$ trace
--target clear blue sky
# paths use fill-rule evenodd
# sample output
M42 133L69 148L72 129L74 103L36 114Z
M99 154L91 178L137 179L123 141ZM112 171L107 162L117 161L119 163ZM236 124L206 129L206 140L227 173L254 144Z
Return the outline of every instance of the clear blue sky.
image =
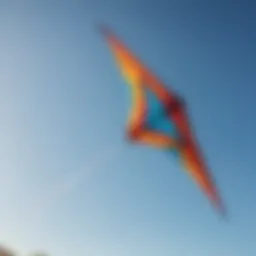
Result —
M0 242L13 247L23 253L38 249L44 249L54 256L86 255L91 256L126 256L130 255L151 256L227 256L256 255L256 218L255 109L256 81L255 77L256 57L255 13L256 7L251 1L174 1L76 1L33 0L27 1L1 1L0 6L0 124L0 204ZM182 94L188 102L196 131L230 213L229 223L221 222L197 187L176 163L157 150L126 144L124 130L129 103L125 85L117 70L106 44L94 26L99 22L107 23L130 47L133 51L167 83Z

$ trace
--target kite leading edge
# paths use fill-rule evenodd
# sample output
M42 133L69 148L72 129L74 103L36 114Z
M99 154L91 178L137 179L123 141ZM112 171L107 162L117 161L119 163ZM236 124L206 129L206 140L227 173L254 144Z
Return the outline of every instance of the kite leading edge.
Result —
M191 128L186 110L185 102L175 93L168 88L125 46L110 30L105 27L101 27L101 31L105 37L116 62L124 78L131 89L132 97L132 104L130 114L127 125L127 134L130 141L155 147L172 152L179 160L183 166L194 179L208 197L210 201L220 213L225 214L225 209L212 178L206 166Z

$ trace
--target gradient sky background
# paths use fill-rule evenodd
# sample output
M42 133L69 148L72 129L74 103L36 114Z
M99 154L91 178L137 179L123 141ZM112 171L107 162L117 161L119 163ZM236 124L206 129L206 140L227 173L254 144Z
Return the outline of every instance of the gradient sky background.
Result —
M229 256L256 255L256 185L255 139L256 121L255 84L256 6L250 1L136 1L65 1L43 0L19 1L1 0L0 5L0 158L0 204L0 242L10 246L24 254L32 250L43 249L55 256L85 255L92 256L157 256ZM167 83L187 99L198 136L227 205L230 216L229 222L221 222L197 187L175 162L156 150L128 145L125 140L124 130L129 104L125 85L114 63L106 43L94 27L99 22L106 22L132 50Z

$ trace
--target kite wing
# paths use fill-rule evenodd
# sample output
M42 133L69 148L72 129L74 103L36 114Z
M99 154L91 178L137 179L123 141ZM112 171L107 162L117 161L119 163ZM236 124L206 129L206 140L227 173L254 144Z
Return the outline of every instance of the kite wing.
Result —
M215 186L201 155L190 125L184 102L173 92L169 90L166 86L143 65L115 35L106 28L101 28L103 33L113 54L119 68L127 83L130 85L132 94L132 105L127 127L127 133L130 140L136 142L167 150L173 152L185 168L196 181L207 196L217 209L224 213L224 208Z

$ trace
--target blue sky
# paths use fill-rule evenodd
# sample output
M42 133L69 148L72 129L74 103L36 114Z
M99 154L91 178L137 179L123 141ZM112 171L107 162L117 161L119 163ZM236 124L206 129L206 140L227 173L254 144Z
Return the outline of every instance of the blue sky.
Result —
M255 156L255 77L255 6L249 1L181 1L46 1L1 1L0 6L0 115L1 119L0 138L0 185L0 242L12 247L22 254L42 248L54 256L77 255L100 256L156 255L195 256L228 256L255 255L256 251ZM196 186L176 163L157 150L126 144L124 130L129 104L125 85L117 70L106 44L94 27L99 21L108 24L155 73L186 98L199 139L216 180L227 205L230 217L227 223L220 220Z

